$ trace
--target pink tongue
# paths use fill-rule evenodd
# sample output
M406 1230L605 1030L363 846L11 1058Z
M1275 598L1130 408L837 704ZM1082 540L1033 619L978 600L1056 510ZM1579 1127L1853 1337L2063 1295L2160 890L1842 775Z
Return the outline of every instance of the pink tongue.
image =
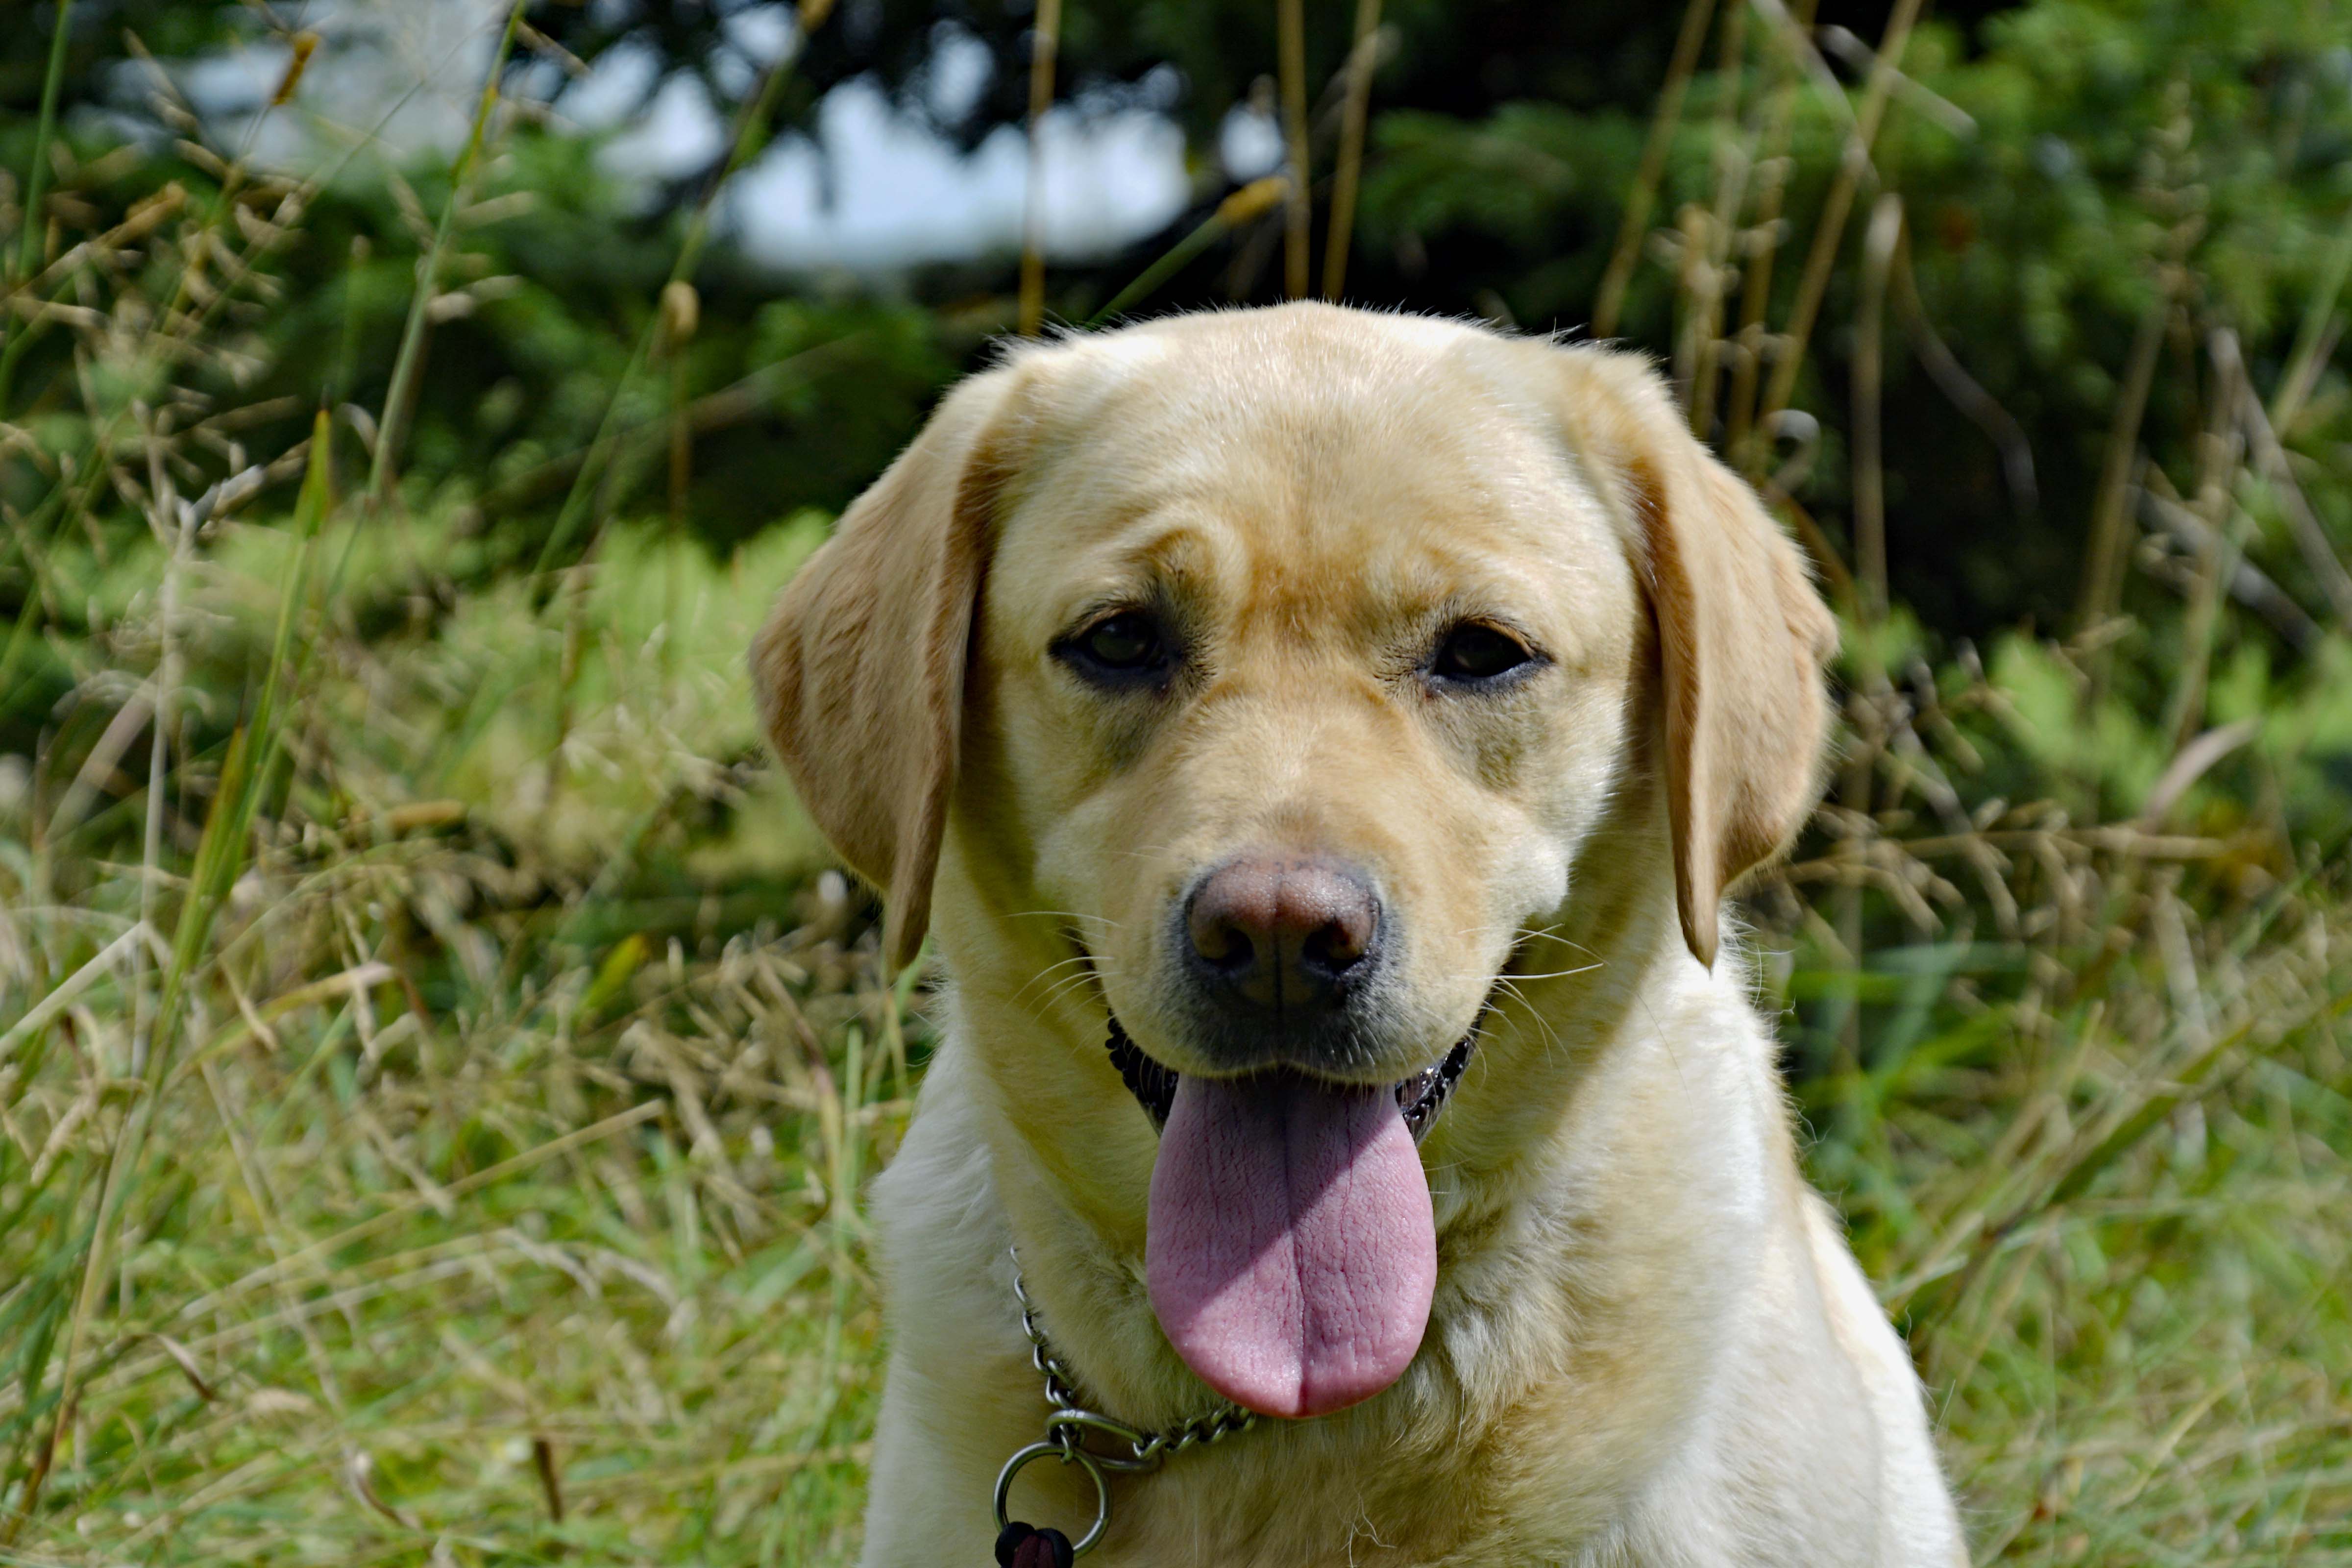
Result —
M1419 1347L1430 1310L1436 1269L1432 1202L1418 1156L1391 1090L1343 1089L1281 1072L1245 1079L1181 1079L1158 1152L1150 1189L1146 1271L1153 1308L1171 1343L1196 1374L1218 1394L1253 1411L1288 1418L1319 1415L1370 1397L1399 1378Z

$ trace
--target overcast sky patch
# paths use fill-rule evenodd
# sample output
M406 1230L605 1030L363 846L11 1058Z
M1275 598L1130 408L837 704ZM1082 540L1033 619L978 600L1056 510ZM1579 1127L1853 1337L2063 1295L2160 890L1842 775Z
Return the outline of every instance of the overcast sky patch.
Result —
M836 86L819 105L814 133L781 135L723 194L722 230L753 259L779 268L891 272L924 263L972 260L1018 250L1024 220L1029 158L1024 129L1000 125L968 153L934 127L965 123L982 103L995 69L988 47L961 25L945 21L931 30L930 55L901 104L868 78ZM222 144L271 166L310 170L350 149L355 133L404 158L431 150L450 156L462 142L504 14L501 0L321 0L306 18L322 37L291 106L264 112L289 59L285 47L265 40L172 65L172 75ZM1097 259L1167 227L1192 199L1181 129L1167 115L1181 86L1164 66L1134 86L1099 89L1052 109L1042 122L1045 247L1059 260ZM626 40L605 49L584 78L556 79L531 65L509 83L552 93L553 124L600 136L599 166L642 201L710 167L724 154L732 104L717 103L698 72L670 70L650 45ZM756 3L730 10L711 73L723 92L748 93L758 69L792 58L800 39L788 6ZM1219 149L1229 169L1280 157L1279 135L1228 118Z
M1028 158L1026 136L1016 127L998 127L968 155L937 134L922 115L895 104L870 80L859 79L833 89L820 108L816 140L795 134L781 139L739 177L726 195L727 229L753 258L784 268L893 269L924 262L969 260L1018 250L1024 220ZM1100 258L1168 226L1191 200L1181 131L1163 115L1133 109L1092 112L1062 105L1043 120L1045 247L1050 256L1068 261Z

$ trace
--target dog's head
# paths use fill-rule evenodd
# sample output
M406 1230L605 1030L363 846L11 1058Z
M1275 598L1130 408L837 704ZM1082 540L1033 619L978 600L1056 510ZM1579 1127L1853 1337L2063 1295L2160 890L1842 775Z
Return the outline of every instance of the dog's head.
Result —
M1683 937L1697 963L1713 963L1725 888L1785 844L1809 806L1824 720L1821 672L1835 632L1792 549L1741 483L1704 451L1641 361L1426 320L1297 306L1188 318L1022 352L958 390L787 589L753 656L770 729L811 813L845 859L887 894L887 951L904 963L923 938L939 876L941 936L961 982L1053 1035L1115 1021L1129 1041L1128 1088L1164 1131L1151 1178L1149 1245L1153 1304L1184 1358L1221 1392L1280 1415L1334 1409L1391 1381L1420 1339L1434 1264L1427 1194L1412 1146L1451 1090L1507 972L1572 968L1525 944L1564 919L1605 832L1660 840ZM1026 1069L1063 1106L1118 1096L1097 1050Z

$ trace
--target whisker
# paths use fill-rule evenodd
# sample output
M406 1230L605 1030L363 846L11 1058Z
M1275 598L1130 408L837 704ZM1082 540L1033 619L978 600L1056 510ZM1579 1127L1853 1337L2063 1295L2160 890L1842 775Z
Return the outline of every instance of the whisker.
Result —
M1514 945L1530 940L1550 941L1581 952L1600 963L1607 962L1601 955L1581 943L1558 934L1555 927L1520 928L1514 933ZM1483 936L1502 928L1493 925L1468 927L1456 934L1463 936Z
M1037 972L1039 975L1049 974L1072 965L1083 965L1095 962L1094 955L1080 953L1071 955L1048 965Z
M1073 976L1066 977L1038 1001L1037 1007L1039 1011L1051 1010L1075 993L1083 990L1088 982L1097 978L1090 971Z
M1033 987L1062 970L1074 965L1086 965L1092 962L1090 955L1079 954L1060 961L1039 971L1028 980L1012 999L1014 1005L1018 1005Z
M1105 916L1072 910L1034 910L1013 912L1007 917L1012 919L1033 918L1053 918L1091 922L1112 930L1122 929L1122 923Z
M1517 986L1507 977L1498 982L1497 991L1520 1005L1530 1020L1542 1034L1548 1058L1553 1049L1565 1049L1565 1046L1541 1011Z

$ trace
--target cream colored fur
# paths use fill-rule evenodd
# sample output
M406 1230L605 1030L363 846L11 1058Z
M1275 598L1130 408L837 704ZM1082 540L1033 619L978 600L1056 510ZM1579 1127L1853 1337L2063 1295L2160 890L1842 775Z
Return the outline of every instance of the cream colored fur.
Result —
M1832 628L1793 551L1739 482L1695 444L1639 360L1423 320L1298 305L1190 318L1024 351L963 387L788 589L753 658L771 728L809 806L837 848L889 896L893 953L911 954L928 922L946 972L941 1044L903 1151L875 1187L892 1348L873 1468L866 1561L876 1568L980 1568L992 1558L991 1483L1046 1412L1013 1305L1007 1249L1016 1244L1047 1330L1098 1407L1150 1426L1211 1403L1160 1333L1143 1285L1145 1208L1156 1135L1105 1059L1107 1013L1168 1066L1197 1067L1172 1005L1167 912L1189 878L1226 853L1265 844L1340 855L1370 868L1407 944L1393 1047L1367 1079L1400 1079L1442 1054L1507 975L1467 1075L1423 1147L1438 1226L1440 1279L1423 1350L1400 1383L1362 1405L1306 1424L1274 1422L1116 1485L1112 1529L1093 1562L1145 1568L1412 1564L1952 1564L1967 1559L1908 1358L1797 1160L1789 1111L1736 945L1719 952L1722 890L1787 841L1812 798ZM1142 598L1177 607L1195 660L1166 697L1108 699L1069 678L1047 650L1093 607ZM1552 664L1509 696L1461 700L1419 681L1414 652L1462 615L1507 618ZM1048 1462L1024 1472L1016 1512L1076 1532L1091 1516L1091 1489Z

